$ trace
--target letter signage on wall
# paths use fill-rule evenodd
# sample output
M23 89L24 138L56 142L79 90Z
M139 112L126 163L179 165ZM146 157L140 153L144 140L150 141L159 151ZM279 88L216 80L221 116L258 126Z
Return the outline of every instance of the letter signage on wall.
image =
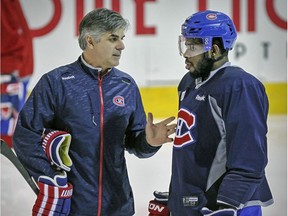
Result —
M177 39L180 32L180 27L185 18L198 11L208 9L221 11L229 15L234 21L238 34L237 41L229 56L232 64L238 65L265 82L286 82L287 54L287 1L279 0L265 0L261 1L251 0L223 0L219 1L205 0L194 1L190 0L173 1L147 0L79 0L72 1L68 0L33 0L29 1L21 0L21 4L34 38L33 42L35 53L35 69L31 87L36 83L42 74L58 66L75 61L81 53L77 40L78 32L78 24L85 14L94 8L106 7L117 11L127 18L131 24L124 41L126 48L123 53L119 68L131 74L141 86L151 85L176 84L185 72L183 57L178 56Z

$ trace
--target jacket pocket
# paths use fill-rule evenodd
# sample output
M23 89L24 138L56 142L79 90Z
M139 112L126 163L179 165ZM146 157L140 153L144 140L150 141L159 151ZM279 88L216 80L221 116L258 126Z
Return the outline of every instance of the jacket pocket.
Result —
M89 91L88 94L89 101L90 105L90 114L91 122L94 126L98 126L99 125L100 113L100 103L99 96L97 96L97 91L95 88L93 91Z

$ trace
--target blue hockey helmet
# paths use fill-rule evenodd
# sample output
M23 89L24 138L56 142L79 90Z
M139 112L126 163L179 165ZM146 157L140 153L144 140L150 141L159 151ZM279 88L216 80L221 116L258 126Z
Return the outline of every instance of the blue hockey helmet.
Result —
M231 50L233 47L237 37L236 29L230 17L223 13L215 11L209 10L205 10L207 11L202 11L194 14L186 19L181 29L181 34L186 40L190 38L201 38L203 42L205 51L209 51L212 47L212 42L213 38L217 37L222 38L223 44L225 49Z

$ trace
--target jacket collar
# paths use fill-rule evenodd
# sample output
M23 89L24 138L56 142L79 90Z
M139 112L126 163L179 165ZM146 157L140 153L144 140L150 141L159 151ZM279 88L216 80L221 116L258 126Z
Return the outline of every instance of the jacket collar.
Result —
M102 68L98 68L94 67L86 62L84 58L83 59L83 55L81 55L78 59L78 61L85 72L91 75L95 78L98 78L99 74L100 73L102 72ZM104 74L105 78L112 70L112 68L110 68L107 73ZM101 73L100 75L102 76Z

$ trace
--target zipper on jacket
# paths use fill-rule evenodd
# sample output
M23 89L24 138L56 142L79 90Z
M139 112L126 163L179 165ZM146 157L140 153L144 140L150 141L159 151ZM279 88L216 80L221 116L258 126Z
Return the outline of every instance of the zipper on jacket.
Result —
M100 137L99 156L99 170L98 195L98 209L97 216L101 216L102 202L102 195L103 191L102 190L103 184L102 186L103 180L103 159L104 141L104 103L103 94L102 83L103 77L101 77L101 73L99 72L98 71L98 76L100 100Z

